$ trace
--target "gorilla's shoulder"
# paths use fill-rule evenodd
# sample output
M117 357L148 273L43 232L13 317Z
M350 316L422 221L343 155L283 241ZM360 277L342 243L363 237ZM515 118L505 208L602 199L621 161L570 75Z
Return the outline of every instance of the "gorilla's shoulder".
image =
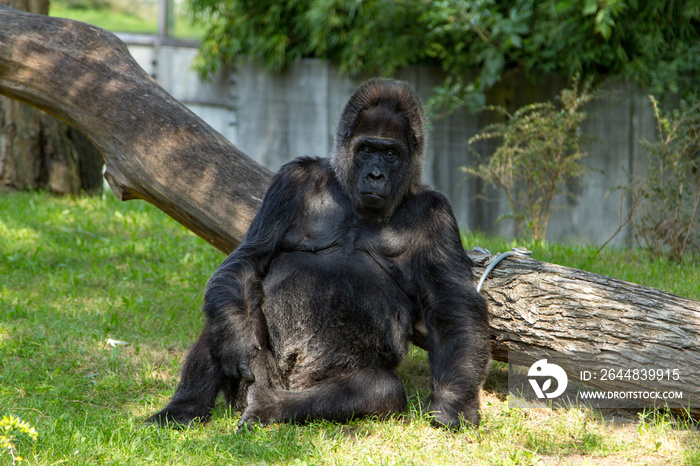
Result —
M289 174L297 172L309 173L319 172L323 172L330 169L330 161L328 158L304 156L292 160L284 164L279 170L278 174L283 173Z
M279 182L282 181L291 182L295 184L300 183L307 184L312 180L317 180L327 178L332 171L329 158L303 156L292 160L284 164L275 175L275 181Z
M441 192L425 184L421 183L412 188L409 198L409 204L416 214L422 214L426 215L432 213L448 211L452 213L452 207L448 198Z
M446 195L441 192L436 190L429 186L421 183L414 186L402 205L397 217L398 222L406 222L420 229L422 228L428 230L448 228L453 228L457 224L451 204Z
M311 157L306 156L294 159L284 164L273 177L271 187L279 186L292 185L296 186L308 184L310 180L313 180L327 177L331 171L329 158Z

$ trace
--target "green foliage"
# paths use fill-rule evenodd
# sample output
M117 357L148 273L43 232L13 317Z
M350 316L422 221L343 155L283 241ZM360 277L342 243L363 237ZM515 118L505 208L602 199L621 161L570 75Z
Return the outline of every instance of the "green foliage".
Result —
M0 418L0 453L5 452L11 456L13 464L20 463L24 460L19 454L20 446L25 446L28 442L35 446L38 435L36 429L26 422L16 417L11 415Z
M550 101L526 105L511 115L504 108L490 107L507 119L505 123L498 122L487 126L469 140L470 145L483 140L497 139L503 141L488 159L475 167L462 167L463 171L480 178L504 192L506 196L519 232L536 240L541 240L545 238L554 198L561 193L564 182L581 177L585 171L579 160L586 155L580 148L582 134L580 126L587 116L580 108L595 97L588 83L579 88L579 81L575 78L570 89L565 89L558 95L559 107Z
M447 74L447 79L437 91L436 97L430 103L431 107L441 107L451 111L461 106L466 105L473 110L481 108L485 103L485 91L498 82L506 69L512 67L511 58L517 56L529 31L533 12L532 2L502 2L494 0L468 1L440 0L433 2L421 17L422 22L428 41L427 55L435 59Z
M353 75L360 73L390 74L399 66L428 63L442 67L447 76L429 104L432 109L450 111L462 106L477 110L485 103L485 94L505 73L524 72L528 77L553 72L569 77L606 75L629 79L657 93L662 91L685 92L696 87L700 73L700 0L683 0L668 2L628 0L297 0L286 2L271 0L189 0L191 9L197 18L210 28L196 65L203 75L208 75L242 55L260 62L270 69L278 70L305 57L327 58L338 64L343 72Z
M538 19L532 34L524 44L530 59L539 51L545 54L549 63L544 68L539 64L533 63L532 69L561 69L570 74L580 71L608 73L632 79L655 90L679 90L686 72L693 71L697 75L699 60L697 55L700 45L699 37L700 2L693 0L666 2L654 2L635 0L566 0L554 2L539 2L536 10Z
M303 18L303 26L310 29L310 40L306 53L315 56L325 57L340 65L341 72L355 75L364 71L368 71L383 75L391 75L397 68L417 62L424 58L427 39L421 34L415 34L415 25L420 23L420 13L429 7L430 2L423 0L401 0L389 1L379 0L357 1L350 2L346 0L315 0L310 2L309 8Z
M418 16L428 5L427 1L401 0L397 1L371 0L363 2L339 0L298 0L283 2L272 0L228 0L223 2L208 0L190 0L190 7L197 19L209 25L209 31L202 45L195 65L203 76L209 76L226 64L230 64L240 55L261 62L267 69L278 70L305 57L324 57L339 63L342 71L353 75L368 70L388 75L398 67L417 62L424 48L421 35L411 33ZM392 46L387 48L387 41L391 41Z
M260 61L269 69L279 69L287 63L300 59L304 54L305 44L308 40L308 32L298 26L308 2L303 0L294 0L286 2L249 0L231 1L190 0L190 8L198 20L210 22L209 29L200 48L200 54L195 64L204 75L215 72L224 64L231 64L237 56L242 55Z
M668 113L661 112L655 99L651 97L657 121L659 140L655 143L645 142L644 146L649 156L649 168L647 177L629 188L635 203L633 227L637 241L648 248L655 254L665 255L674 260L682 261L687 252L700 252L700 99L690 103L683 101L680 108Z

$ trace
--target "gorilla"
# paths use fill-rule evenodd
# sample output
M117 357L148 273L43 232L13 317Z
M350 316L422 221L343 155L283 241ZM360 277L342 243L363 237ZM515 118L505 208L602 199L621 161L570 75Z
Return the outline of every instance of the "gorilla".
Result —
M407 83L376 78L358 88L344 108L336 132L332 158L300 158L285 164L275 176L242 243L219 267L206 285L203 308L207 320L204 330L185 361L180 382L170 404L147 420L162 425L181 425L209 418L219 392L223 392L227 402L242 410L240 427L248 423L302 422L319 419L342 421L369 415L386 416L402 411L408 402L402 382L393 372L407 353L409 341L427 350L431 372L431 393L424 405L433 425L453 427L480 423L479 397L490 357L486 302L472 284L471 262L463 250L453 210L445 196L420 182L425 139L422 103Z

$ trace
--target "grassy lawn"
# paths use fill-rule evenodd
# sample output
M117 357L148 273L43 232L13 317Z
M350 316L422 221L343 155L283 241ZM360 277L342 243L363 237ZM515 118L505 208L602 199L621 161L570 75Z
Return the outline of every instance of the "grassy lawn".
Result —
M113 32L130 33L157 34L158 30L158 21L157 10L153 8L139 14L131 14L121 11L111 11L103 9L85 8L69 8L56 1L51 1L49 15L51 16L71 19L91 24ZM175 17L173 29L173 36L177 38L190 39L201 39L204 35L206 30L205 26L194 24L187 17L179 15Z
M482 426L455 432L433 429L420 415L420 403L429 388L429 370L424 352L414 349L399 371L409 393L409 410L387 422L368 419L342 424L319 422L304 426L277 425L236 434L237 415L220 405L209 424L180 431L164 430L142 424L145 417L163 406L172 395L186 351L196 338L203 324L200 308L205 282L224 256L153 207L140 201L120 203L110 194L99 197L59 198L39 193L0 194L0 417L10 414L28 422L39 432L36 444L19 435L15 452L25 457L25 464L340 464L700 464L700 439L695 425L656 412L641 416L626 413L606 414L575 408L554 410L509 408L505 400L507 370L503 364L494 364L484 390ZM598 272L655 287L700 300L700 267L698 263L681 265L649 259L644 252L606 249L596 257L594 249L552 244L533 246L535 258ZM495 252L512 248L510 243L473 234L465 239L468 246L479 244ZM12 458L0 441L0 464L12 464ZM108 338L128 345L109 345Z

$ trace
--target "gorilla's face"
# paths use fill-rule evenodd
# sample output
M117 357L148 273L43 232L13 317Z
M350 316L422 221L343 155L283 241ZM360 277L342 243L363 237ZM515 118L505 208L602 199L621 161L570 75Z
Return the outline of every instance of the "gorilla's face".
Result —
M352 160L352 166L349 190L357 211L368 219L382 221L389 217L406 193L412 180L409 175L412 171L412 154L408 142L410 135L410 130L406 116L383 108L373 108L362 111L355 122L354 135L349 146L349 155Z
M421 168L425 142L422 107L418 98L408 85L397 81L378 79L369 81L355 92L343 111L336 132L335 149L331 161L335 175L362 220L376 224L388 221L413 186L421 183Z
M388 209L394 204L394 200L402 195L402 181L404 177L404 167L408 162L410 155L407 147L402 141L391 138L371 136L363 136L356 138L353 149L356 178L353 196L357 205L361 207L361 210L381 216Z

